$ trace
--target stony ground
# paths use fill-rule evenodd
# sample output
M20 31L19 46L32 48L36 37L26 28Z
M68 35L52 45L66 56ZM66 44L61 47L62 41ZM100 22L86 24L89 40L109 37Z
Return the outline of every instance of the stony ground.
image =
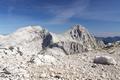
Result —
M40 56L38 61L36 60L39 64L36 64L33 60L33 62L28 59L26 59L26 56L18 54L16 51L6 50L0 52L1 56L0 61L0 80L120 80L120 57L119 59L120 55L119 50L120 48L111 48L111 49L95 51L92 51L84 53L70 55L66 55L62 56L59 55L51 57L49 56L41 56L41 54L38 56ZM115 65L111 65L97 64L93 62L96 56L109 56L113 58L116 62L116 64ZM54 60L58 60L56 61L58 62L54 62ZM56 54L58 53L53 54L55 55ZM53 58L54 57L56 58L55 59ZM50 51L49 49L48 51Z
M120 59L120 53L116 50L120 50L119 49L115 49L117 52L110 54L112 53L107 53L106 51L98 52L91 52L80 54L69 55L62 58L64 59L61 60L65 61L61 64L63 65L50 65L38 66L31 64L29 64L28 72L29 70L30 72L30 80L120 80L120 61L119 63ZM105 55L113 57L117 63L116 65L109 65L97 64L93 63L93 60L95 56L99 56L97 55Z

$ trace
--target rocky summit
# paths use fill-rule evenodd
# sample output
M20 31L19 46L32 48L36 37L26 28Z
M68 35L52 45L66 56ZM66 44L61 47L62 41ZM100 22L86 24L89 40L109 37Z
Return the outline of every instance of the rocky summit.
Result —
M119 58L120 56L119 51L119 47L117 43L116 42L117 46L111 47L107 47L107 45L105 45L103 41L96 39L94 35L90 33L89 33L87 29L81 25L75 25L70 29L63 33L59 34L52 33L45 29L39 26L30 26L19 29L15 32L8 35L0 35L0 80L120 80L120 67ZM112 53L111 55L111 51L112 49Z

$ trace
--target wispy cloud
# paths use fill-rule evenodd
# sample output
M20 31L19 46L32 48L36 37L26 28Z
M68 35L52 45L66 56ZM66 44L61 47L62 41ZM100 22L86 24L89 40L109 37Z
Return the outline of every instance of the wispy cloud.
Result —
M101 11L97 10L98 11L85 11L84 14L80 15L77 15L76 17L85 19L96 20L107 21L120 22L120 14L119 16L120 12L120 11L103 11L105 10Z
M71 18L85 19L90 20L94 20L109 21L115 21L120 22L120 10L113 10L115 9L104 10L102 9L100 10L96 8L98 7L94 5L95 10L88 10L91 9L92 4L90 3L94 0L69 0L72 1L67 4L66 3L62 5L56 5L54 2L53 4L48 2L44 2L39 4L35 3L37 4L32 4L32 0L30 0L31 2L29 6L27 6L28 0L19 0L21 1L15 0L11 0L9 1L13 4L9 6L8 7L8 13L9 15L13 13L15 9L16 10L17 9L16 6L20 2L27 3L23 5L25 6L23 8L21 4L20 8L21 6L23 10L20 11L25 11L29 12L29 10L32 10L38 13L40 13L42 10L44 13L48 13L47 17L48 17L47 23L50 24L60 24L69 23L71 20ZM104 6L105 8L105 5L107 6L107 4L104 5L98 5L100 6ZM53 15L52 16L52 17L49 16ZM100 2L102 2L101 0ZM97 5L97 3L95 4ZM28 8L29 7L31 8Z
M48 22L51 23L56 24L57 22L57 24L60 23L60 24L63 23L69 22L72 17L74 17L79 14L80 16L84 11L84 9L85 11L88 6L90 1L91 0L75 0L73 3L64 5L57 5L59 6L55 5L51 5L53 6L49 5L52 7L45 7L48 8L49 12L55 16Z
M71 21L69 20L72 18L84 19L91 20L96 20L107 21L120 22L120 17L119 13L120 15L120 10L109 9L107 10L108 7L106 3L106 7L107 6L106 10L104 9L100 9L102 10L97 9L97 6L93 6L96 7L95 10L88 10L91 8L92 4L91 5L92 0L76 0L70 4L62 5L54 5L50 6L52 5L49 6L49 5L46 7L50 13L54 15L55 16L51 19L50 19L49 23L57 24L60 23L60 24L63 23L63 24ZM99 6L104 6L105 7L104 3L103 5L101 5Z

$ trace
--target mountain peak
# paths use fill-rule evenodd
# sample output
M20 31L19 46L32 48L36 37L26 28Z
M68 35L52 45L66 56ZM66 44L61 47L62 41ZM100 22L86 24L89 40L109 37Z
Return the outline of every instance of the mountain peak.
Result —
M83 25L77 24L75 25L71 28L76 29L85 29L85 27L81 26Z
M78 25L75 25L70 29L66 32L66 34L71 36L71 38L77 40L75 39L80 40L84 37L88 35L86 34L90 34L89 33L86 28L81 25L77 24Z
M80 34L88 31L87 30L87 29L81 25L79 24L75 24L77 25L72 26L72 28L67 31L67 33L72 34Z

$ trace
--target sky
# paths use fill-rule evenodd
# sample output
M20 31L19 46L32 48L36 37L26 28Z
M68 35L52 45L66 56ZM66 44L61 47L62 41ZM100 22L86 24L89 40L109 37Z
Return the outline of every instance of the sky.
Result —
M52 32L60 33L65 31L71 27L76 24L80 24L84 26L92 33L97 36L120 36L120 0L0 0L0 34L6 34L14 32L17 29L21 27L25 27L31 25L39 25L47 29Z

